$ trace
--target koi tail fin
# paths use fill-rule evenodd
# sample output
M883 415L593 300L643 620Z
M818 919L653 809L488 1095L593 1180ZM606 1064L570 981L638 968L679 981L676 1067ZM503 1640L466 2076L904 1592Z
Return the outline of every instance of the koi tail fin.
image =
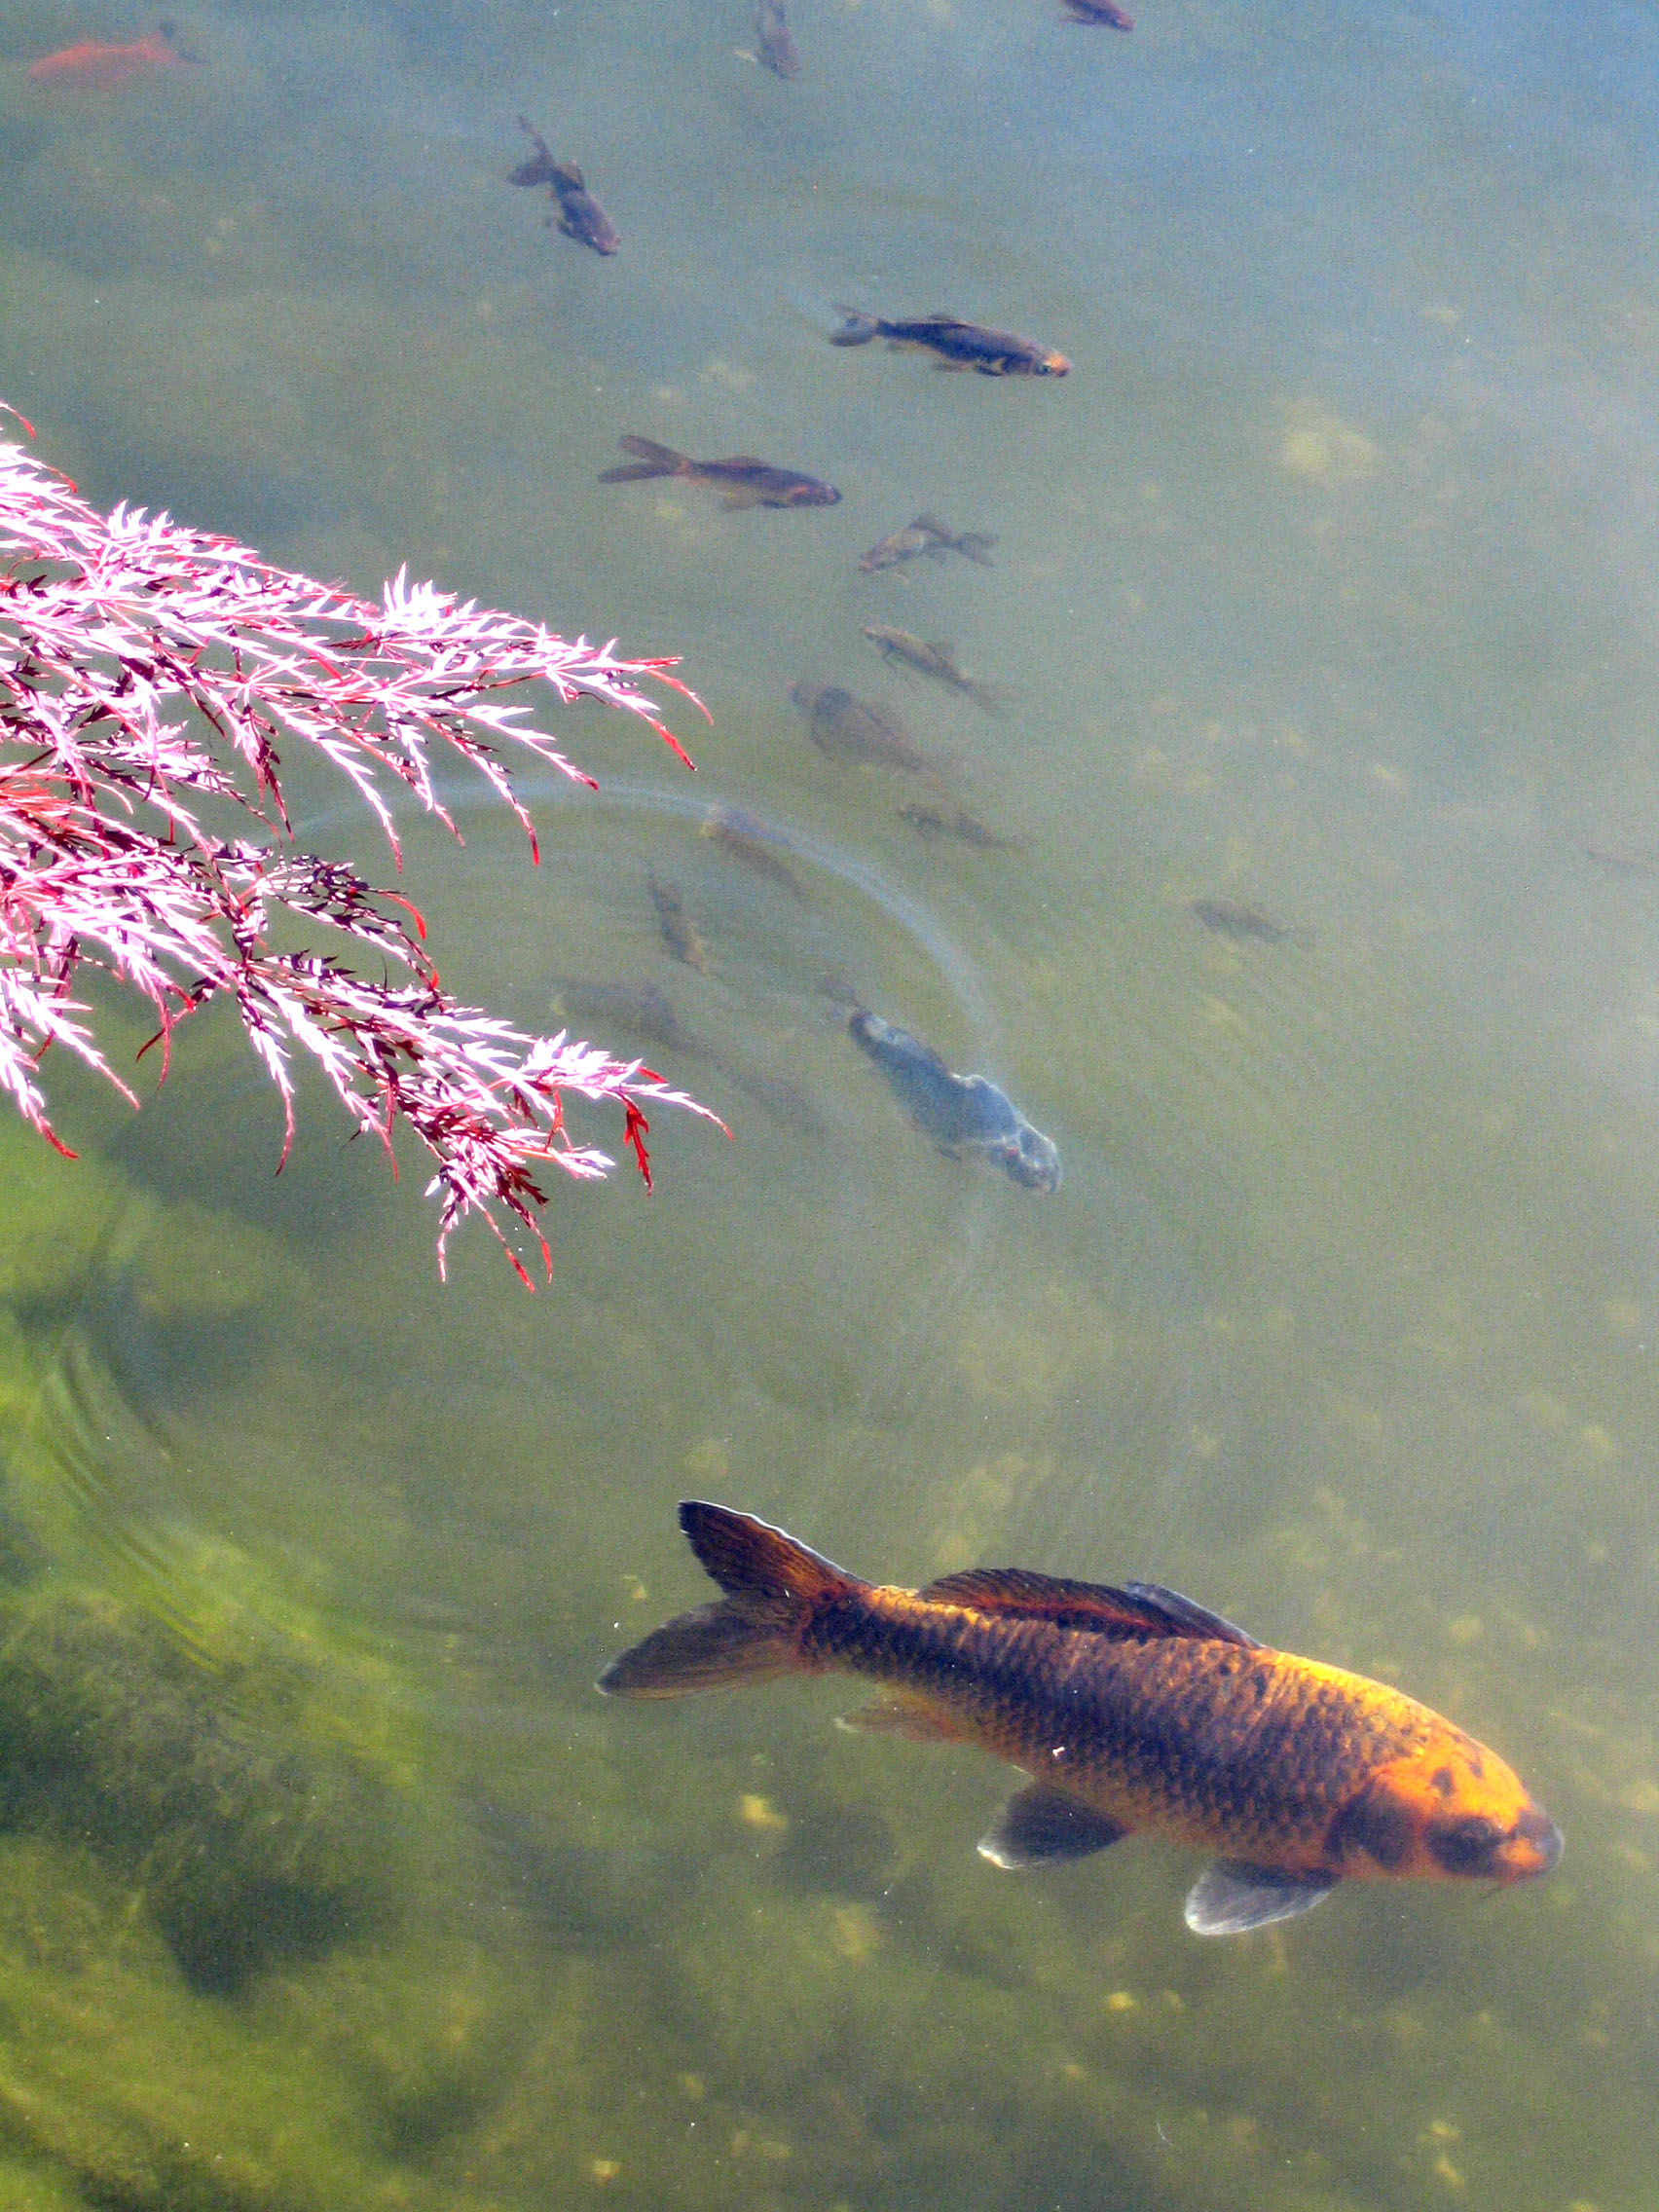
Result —
M877 318L838 305L835 311L845 317L841 330L830 334L830 344L840 347L855 347L867 344L877 336L879 326Z
M621 451L637 457L636 464L615 467L602 472L599 481L607 483L629 482L680 474L686 466L685 457L655 441L638 435L625 435L618 440Z
M703 1501L684 1501L680 1508L680 1524L700 1562L724 1594L721 1601L677 1617L610 1663L596 1685L607 1694L640 1698L673 1697L703 1689L747 1684L809 1667L801 1649L801 1637L818 1604L865 1587L859 1580L779 1530L746 1514Z

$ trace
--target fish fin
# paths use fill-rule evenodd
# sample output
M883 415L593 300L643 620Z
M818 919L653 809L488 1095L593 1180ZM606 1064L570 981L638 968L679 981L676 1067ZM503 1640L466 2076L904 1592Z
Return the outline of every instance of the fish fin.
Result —
M555 161L552 165L551 180L556 186L577 191L585 190L583 172L573 161Z
M735 487L725 491L721 496L719 503L721 508L728 511L747 510L762 503L760 494L752 487Z
M952 1732L927 1706L919 1702L894 1696L882 1699L855 1713L837 1716L836 1726L848 1732L889 1735L915 1742L955 1741Z
M685 1500L679 1507L679 1523L700 1564L730 1600L753 1610L784 1604L792 1608L868 1587L859 1579L784 1531L750 1515L707 1501Z
M600 482L625 482L680 474L686 464L685 457L657 442L642 436L627 434L617 440L620 450L637 458L638 464L614 468L601 473Z
M1323 1901L1334 1886L1334 1878L1317 1874L1294 1875L1239 1862L1219 1862L1204 1869L1185 1899L1184 1920L1191 1933L1211 1937L1238 1934L1299 1915Z
M1111 1846L1128 1831L1123 1825L1069 1795L1034 1782L1009 1798L977 1847L979 1854L1003 1870L1022 1870L1076 1860Z
M632 1698L667 1698L711 1688L748 1684L792 1671L799 1664L793 1638L783 1623L757 1619L728 1599L678 1616L613 1660L599 1677L596 1687L605 1694Z
M1181 1637L1256 1646L1257 1639L1177 1594L1137 1582L1119 1587L1103 1586L1018 1569L976 1568L948 1575L927 1586L919 1595L932 1602L1048 1620L1058 1626L1122 1638L1133 1636Z
M750 1683L802 1668L798 1635L815 1602L864 1587L856 1579L784 1532L750 1516L711 1503L687 1500L680 1505L680 1524L700 1563L725 1594L721 1601L678 1616L609 1663L596 1684L606 1694L641 1698L672 1697L703 1689Z

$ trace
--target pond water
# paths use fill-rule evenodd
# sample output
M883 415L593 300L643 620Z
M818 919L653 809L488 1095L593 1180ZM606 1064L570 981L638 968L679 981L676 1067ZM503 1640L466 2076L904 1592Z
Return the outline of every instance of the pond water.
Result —
M552 1285L530 1298L475 1229L438 1281L417 1161L397 1186L313 1092L279 1180L279 1114L228 1022L203 1022L139 1115L53 1071L73 1165L0 1134L0 1381L8 1405L0 1573L0 2194L19 2207L514 2212L551 2205L1165 2212L1647 2212L1659 2188L1659 19L1633 0L1142 0L1131 36L1067 21L1057 0L790 0L800 77L759 67L749 0L257 0L192 7L177 35L203 65L155 68L109 92L28 80L36 56L153 28L138 5L15 0L0 27L0 390L95 501L143 500L373 593L398 566L560 627L680 655L714 722L677 714L695 781L641 729L567 716L598 797L529 785L545 856L471 796L461 848L411 825L406 875L456 991L644 1051L731 1124L654 1117L655 1196L630 1176L554 1196ZM1174 1585L1276 1643L1398 1682L1503 1751L1566 1830L1561 1868L1518 1890L1359 1884L1278 1931L1205 1944L1180 1923L1193 1857L1154 1838L1017 1880L973 1850L1009 1779L979 1753L837 1732L857 1685L795 1682L659 1707L602 1702L591 1684L615 1650L709 1591L674 1522L685 1494L751 1508L870 1577L910 1584L978 1561ZM1061 1151L1063 1187L1044 1195L930 1145L846 1034L851 996L999 1082ZM938 374L918 352L831 348L840 304L895 318L945 308L1064 351L1064 381ZM630 433L702 457L753 454L835 483L836 506L734 512L683 480L602 485ZM583 169L623 241L602 261L510 186L523 114ZM817 750L792 686L836 683L901 720L938 780ZM995 712L878 658L864 624L947 641ZM864 550L929 509L995 546L861 572ZM301 770L301 836L378 869L372 824ZM791 881L702 833L717 803L754 815ZM652 878L695 926L700 966L665 945Z

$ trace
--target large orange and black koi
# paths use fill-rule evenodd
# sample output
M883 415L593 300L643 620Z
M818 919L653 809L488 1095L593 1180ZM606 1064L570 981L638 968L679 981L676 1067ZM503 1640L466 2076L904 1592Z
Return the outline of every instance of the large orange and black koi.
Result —
M1198 1935L1236 1934L1309 1910L1342 1878L1476 1879L1510 1884L1550 1869L1561 1855L1562 1834L1504 1761L1456 1725L1397 1690L1335 1667L1273 1650L1189 1600L1152 1585L1098 1586L1016 1569L968 1569L917 1591L865 1583L770 1525L717 1504L683 1502L680 1525L723 1598L668 1623L609 1665L598 1687L619 1697L667 1697L797 1672L847 1671L880 1682L884 1698L853 1724L977 1745L1024 1770L1030 1781L1006 1803L978 1849L998 1867L1028 1868L1086 1857L1137 1830L1161 1832L1216 1856L1186 1898L1185 1922Z

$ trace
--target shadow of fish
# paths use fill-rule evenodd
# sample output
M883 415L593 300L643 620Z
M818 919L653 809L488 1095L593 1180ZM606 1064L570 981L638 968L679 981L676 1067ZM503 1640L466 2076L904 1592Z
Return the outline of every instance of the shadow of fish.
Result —
M953 648L944 643L927 643L905 631L881 624L864 624L861 630L885 659L898 662L971 700L988 714L1001 715L1000 701L991 686L964 676L956 666Z
M800 75L802 66L800 54L787 23L784 9L779 0L762 0L755 23L759 61L782 80L793 80Z
M984 533L954 533L931 514L922 514L870 548L859 559L860 571L870 573L921 557L940 557L952 551L980 566L992 567L988 551L997 538Z
M1069 20L1078 23L1111 27L1125 33L1134 30L1134 20L1116 0L1062 0Z
M671 1621L610 1663L597 1684L607 1695L658 1699L798 1673L848 1672L881 1684L881 1701L849 1723L896 1735L972 1744L1023 1770L1029 1780L1003 1807L978 1848L991 1864L1010 1870L1051 1866L1103 1850L1133 1831L1160 1832L1216 1857L1187 1894L1185 1925L1203 1936L1242 1933L1309 1910L1344 1877L1517 1882L1549 1870L1561 1856L1561 1832L1503 1760L1452 1722L1388 1685L1268 1647L1213 1612L1157 1585L1101 1586L1017 1569L982 1568L950 1574L918 1591L865 1582L777 1529L719 1504L683 1501L679 1524L722 1597Z
M1292 935L1290 929L1251 905L1224 898L1206 896L1188 901L1188 909L1207 930L1238 941L1282 942Z
M590 981L564 979L559 986L556 1010L564 1019L620 1028L645 1043L687 1056L704 1056L707 1048L685 1028L661 987L651 981Z
M896 719L838 685L798 682L791 687L791 699L807 715L810 742L828 757L880 764L926 776L938 775L940 764L915 745Z
M520 128L530 135L535 149L535 155L510 173L509 182L522 187L548 184L555 210L546 219L567 235L606 258L617 252L621 240L613 223L586 187L581 169L572 162L559 162L534 128L522 114L518 119Z
M699 461L652 440L632 434L618 438L619 449L638 458L634 463L603 471L599 482L621 483L675 476L721 492L720 507L731 510L761 506L783 508L838 504L841 495L835 487L811 476L770 464L754 457L742 456Z
M836 311L846 318L840 330L830 335L830 343L838 347L860 347L879 337L887 340L891 348L915 347L935 353L937 366L951 369L971 369L984 376L1064 377L1072 366L1066 356L1015 334L980 326L941 313L911 319L893 319L869 315L837 304Z
M910 803L898 807L899 816L925 838L944 837L983 851L1011 851L1018 849L1017 840L1009 839L993 831L961 806L931 807Z
M849 1033L877 1065L917 1127L934 1138L940 1149L953 1155L972 1153L1000 1167L1018 1186L1047 1193L1058 1190L1062 1179L1059 1153L1052 1139L1034 1127L999 1088L984 1077L950 1071L939 1054L907 1032L861 1007L854 1007L848 1020Z

